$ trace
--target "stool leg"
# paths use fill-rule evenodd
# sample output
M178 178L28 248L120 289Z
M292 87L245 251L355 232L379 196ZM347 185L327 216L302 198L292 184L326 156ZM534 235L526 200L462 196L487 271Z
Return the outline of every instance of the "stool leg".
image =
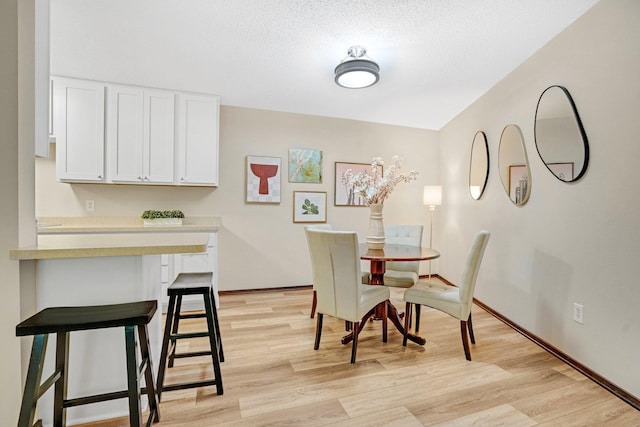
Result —
M60 379L55 382L54 393L54 416L53 420L54 426L62 426L66 425L66 410L64 407L64 401L67 397L68 371L69 332L59 332L56 336L56 368L55 366L56 372L60 372L61 376Z
M206 314L207 324L209 332L209 338L212 358L213 360L213 367L217 392L218 396L223 394L223 387L218 354L216 332L217 334L214 324L213 313L213 309L212 309L214 302L212 302L211 293L204 293L204 298Z
M179 322L180 318L181 309L182 295L177 295L177 298L171 331L171 334L174 335L178 333ZM168 367L174 367L174 362L176 350L177 340L174 338L170 338L172 344L171 351L169 355L169 360Z
M34 336L33 341L32 348L23 397L21 407L18 423L18 427L31 427L33 423L38 395L42 374L44 361L48 338L48 334L39 334Z
M142 415L140 401L140 387L138 377L138 367L135 340L135 326L131 325L125 327L126 357L128 384L129 418L130 427L141 427L142 423Z
M141 351L141 355L142 359L145 364L145 377L146 391L149 407L149 420L153 419L154 422L159 422L160 418L160 415L156 397L155 381L153 375L153 367L148 336L148 329L146 324L138 326L138 335Z
M176 301L176 296L172 295L169 300L168 309L166 316L161 353L158 372L156 389L159 401L160 401L164 383L164 378L167 361L167 355L171 332L172 328L172 324Z
M224 354L222 345L222 341L217 312L216 303L215 297L213 293L213 289L211 287L210 292L210 296L212 303L212 307L214 322L216 333L217 342L219 354L219 358L220 362L224 362Z

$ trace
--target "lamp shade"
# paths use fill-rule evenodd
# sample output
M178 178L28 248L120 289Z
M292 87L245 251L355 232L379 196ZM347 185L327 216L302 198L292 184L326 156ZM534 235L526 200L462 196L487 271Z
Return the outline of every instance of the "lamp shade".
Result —
M442 186L424 186L423 201L424 205L429 206L438 206L442 204Z

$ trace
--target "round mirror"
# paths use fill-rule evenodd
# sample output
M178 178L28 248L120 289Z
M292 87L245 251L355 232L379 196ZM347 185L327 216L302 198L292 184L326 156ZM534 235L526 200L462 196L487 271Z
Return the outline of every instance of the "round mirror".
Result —
M530 172L522 133L520 129L517 125L511 124L504 127L500 140L498 166L501 180L507 194L513 203L517 205L521 205L525 204L529 197L531 184Z
M570 182L578 180L586 172L589 156L589 148L586 134L574 103L570 94L567 89L561 86L549 86L540 96L536 110L534 130L536 148L541 159L549 170L561 181Z
M485 189L488 177L489 169L489 156L487 140L484 132L478 131L475 135L472 145L471 153L469 179L469 187L472 198L476 200L480 199Z

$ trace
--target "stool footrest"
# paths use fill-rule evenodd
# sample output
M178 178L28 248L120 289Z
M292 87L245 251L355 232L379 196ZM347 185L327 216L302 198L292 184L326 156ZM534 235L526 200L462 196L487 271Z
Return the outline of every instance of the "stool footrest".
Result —
M205 386L209 386L218 384L218 380L212 379L214 380L209 380L194 382L177 384L163 385L163 391L169 391L185 389L200 387ZM220 392L219 395L224 393Z
M180 314L179 317L181 319L189 319L202 318L206 318L206 313L190 313L186 314Z
M112 392L87 396L76 398L64 400L63 407L67 408L72 407L88 404L97 403L105 401L119 399L128 397L128 390L121 390L123 391ZM145 386L140 388L142 394L147 394L147 389Z
M170 338L173 340L179 339L190 338L208 337L209 333L205 331L206 332L199 332L183 333L171 334Z
M181 358L192 357L201 356L212 355L212 353L209 349L209 351L203 351L193 352L174 354L174 358Z
M61 378L62 374L61 370L57 370L45 381L41 384L37 391L36 400L37 400L57 381Z

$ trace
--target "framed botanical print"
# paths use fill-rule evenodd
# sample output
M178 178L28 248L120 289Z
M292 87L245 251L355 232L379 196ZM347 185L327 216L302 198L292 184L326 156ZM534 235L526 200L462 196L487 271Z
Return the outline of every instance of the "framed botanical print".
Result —
M246 201L254 203L280 203L280 192L281 158L277 157L253 156L247 156L246 173Z
M293 204L293 223L327 223L326 206L327 192L322 192L294 191Z

